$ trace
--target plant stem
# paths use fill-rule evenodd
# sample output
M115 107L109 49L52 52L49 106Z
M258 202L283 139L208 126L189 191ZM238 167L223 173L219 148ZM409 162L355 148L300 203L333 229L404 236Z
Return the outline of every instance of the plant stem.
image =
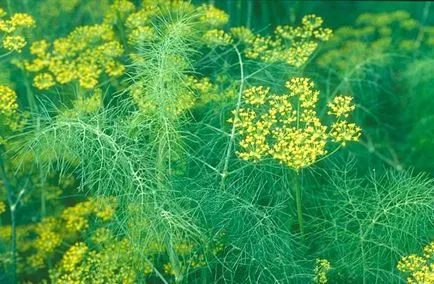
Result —
M301 185L301 175L300 171L296 171L295 184L296 201L297 213L299 227L300 233L301 231L302 236L304 236L304 228L302 212L302 204Z
M221 175L222 179L221 180L221 184L223 188L224 186L224 182L228 174L228 169L230 156L232 151L233 144L235 139L236 130L235 123L234 123L231 130L229 142L226 150L224 163L223 168ZM241 54L236 45L233 46L238 58L240 69L240 83L235 113L237 115L241 106L243 90L244 90L244 83L245 79L244 74L244 67L242 58Z
M7 6L6 4L7 7L8 13L11 17L12 11L12 7L11 2L12 1L8 0L6 2Z

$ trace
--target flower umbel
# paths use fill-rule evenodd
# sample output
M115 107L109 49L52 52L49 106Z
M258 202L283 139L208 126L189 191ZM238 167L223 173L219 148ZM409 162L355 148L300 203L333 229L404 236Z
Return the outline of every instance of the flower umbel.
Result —
M434 284L434 240L423 248L423 256L415 254L408 255L401 258L397 265L398 270L408 275L407 280L408 283L427 284Z
M241 136L240 146L242 150L236 153L239 157L245 160L251 159L256 161L267 157L271 157L297 171L313 164L329 152L326 146L331 142L339 143L331 153L350 141L357 141L360 137L361 129L355 124L345 120L355 108L351 103L351 97L341 96L335 98L329 105L331 115L335 116L335 122L329 127L322 123L317 114L316 109L319 98L319 91L314 89L314 83L308 78L296 77L285 83L288 93L281 95L269 95L271 89L262 86L252 87L245 90L243 96L244 106L238 112L234 111L234 116L232 120Z
M324 284L328 282L327 275L327 274L330 269L331 268L330 263L327 259L316 259L316 264L314 270L314 281L315 283Z

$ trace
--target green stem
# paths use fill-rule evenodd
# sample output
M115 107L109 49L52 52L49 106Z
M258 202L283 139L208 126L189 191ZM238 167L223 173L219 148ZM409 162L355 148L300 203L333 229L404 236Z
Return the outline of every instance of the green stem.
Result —
M40 197L41 199L41 219L43 219L45 217L46 213L46 200L44 184L45 184L45 179L43 175L42 169L40 169L40 183L39 183L41 195Z
M302 236L304 236L304 227L302 213L302 204L301 185L301 175L299 171L296 171L295 184L296 201L297 213L299 227L300 233L301 231Z
M122 44L124 47L126 53L128 53L129 47L127 43L127 40L125 31L123 23L123 20L119 12L117 14L117 25L116 25L119 31L120 37Z
M9 16L11 16L12 12L12 8L11 1L9 0L7 0L6 3L7 8Z
M28 101L30 111L33 119L34 119L36 114L38 110L38 107L35 100L34 94L32 90L31 86L28 80L28 77L26 72L23 72L22 74L24 79L24 83L26 90L27 101Z
M222 188L224 188L225 180L228 174L228 171L229 161L232 151L233 144L235 139L236 131L236 127L234 122L230 133L230 137L228 145L226 150L225 161L224 159L223 169L221 173L221 184ZM237 55L239 63L240 69L240 83L237 101L235 112L237 116L239 111L241 107L242 100L242 96L244 89L245 76L244 75L244 67L242 57L240 52L236 45L233 46L233 47Z

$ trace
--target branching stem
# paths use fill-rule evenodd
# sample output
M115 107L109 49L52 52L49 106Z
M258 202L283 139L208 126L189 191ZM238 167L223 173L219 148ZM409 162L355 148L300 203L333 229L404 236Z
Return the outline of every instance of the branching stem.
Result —
M302 212L302 197L301 190L302 185L301 178L301 172L299 169L297 172L296 170L295 183L296 205L297 211L297 215L299 227L299 229L303 237L304 237L304 228Z
M234 144L236 128L235 123L233 123L232 128L230 133L230 137L228 145L226 151L223 169L222 174L221 172L222 180L221 178L222 187L224 186L224 182L228 174L228 169L230 156L232 151L233 144ZM242 57L240 52L236 45L232 45L234 49L237 54L240 68L240 84L237 101L235 112L235 115L237 115L241 106L243 90L244 90L244 83L245 79L244 74L244 67Z

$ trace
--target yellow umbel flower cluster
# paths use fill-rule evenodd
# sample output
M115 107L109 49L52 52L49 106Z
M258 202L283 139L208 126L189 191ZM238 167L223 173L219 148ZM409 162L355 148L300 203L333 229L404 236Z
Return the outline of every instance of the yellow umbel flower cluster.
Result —
M314 84L310 79L298 77L287 81L285 85L289 92L282 95L270 95L270 89L262 86L252 87L245 90L243 96L244 106L237 111L233 111L234 118L230 120L235 126L241 136L240 146L243 150L236 153L244 160L259 160L269 156L295 170L301 169L309 166L328 153L326 147L329 142L337 142L336 150L341 146L345 146L347 141L357 141L361 134L361 129L353 123L349 123L344 119L355 109L349 97L343 96L336 97L329 105L330 113L335 117L335 121L329 128L321 122L316 112L316 108L320 92L314 89Z
M354 111L355 107L352 103L352 97L348 96L338 96L333 99L334 100L327 105L331 109L328 113L329 115L333 115L339 118L343 117L347 118L352 111Z
M0 85L0 115L10 116L11 115L17 112L18 108L17 100L17 96L14 90L6 86Z
M158 10L154 6L150 5L152 6L147 6L129 15L125 22L126 27L128 35L128 40L129 44L135 45L139 45L147 41L151 41L155 36L153 27L150 22L152 17L156 14Z
M61 215L63 220L65 221L65 227L68 231L73 232L78 232L88 228L89 224L88 217L90 214L94 214L103 221L109 221L113 217L115 209L115 204L112 199L93 199L83 202L79 203L75 206L69 207L63 211Z
M434 241L425 246L423 249L423 257L416 254L412 254L407 256L402 257L397 266L398 270L408 275L407 280L409 284L434 284Z
M314 270L314 282L320 284L324 284L328 283L327 274L329 271L331 267L330 262L326 259L316 259L316 264Z
M66 84L76 80L82 88L91 89L95 87L99 82L100 75L104 73L111 77L118 77L124 73L125 67L118 60L124 53L124 48L116 39L111 26L102 24L104 25L98 25L78 27L66 37L57 39L51 44L44 40L33 42L29 51L36 57L31 61L26 61L24 65L27 71L39 73L34 78L33 85L37 88L42 90L47 89L53 86L57 83L62 84Z
M229 45L233 43L233 40L230 35L225 32L225 31L218 29L211 29L213 30L209 30L203 35L203 40L207 45L211 47L218 46L222 46Z
M27 262L30 267L38 269L45 267L45 261L53 256L57 248L62 244L63 237L60 231L61 227L61 223L57 219L50 217L44 219L39 223L35 225L34 233L36 234L36 238L33 243L35 253L34 253L27 257Z
M197 94L197 99L195 103L195 105L202 105L207 103L211 101L217 101L217 100L222 98L224 96L219 95L219 93L217 87L208 77L196 78L193 76L188 76L187 80L188 84Z
M10 51L14 51L21 52L22 49L27 43L25 38L22 34L25 29L33 28L35 25L35 21L31 15L24 13L16 13L8 19L0 19L0 32L5 33L3 37L2 44L5 49ZM0 18L6 17L6 12L0 8Z
M240 27L236 27L230 28L230 33L234 39L235 38L238 41L242 43L246 43L251 40L255 37L254 33L248 28L242 26Z
M33 84L35 87L41 90L48 89L56 84L54 79L52 75L49 73L40 73L34 77Z
M16 51L20 52L21 50L27 43L24 37L20 35L15 35L17 36L8 36L4 37L3 42L3 47L8 50L12 51Z
M198 8L198 12L201 14L200 19L200 21L204 23L206 25L212 27L220 27L226 24L229 20L229 15L227 14L223 11L214 7L213 5L203 5Z
M85 201L64 209L60 215L61 218L46 217L39 223L34 226L33 234L37 236L33 242L34 250L27 258L27 262L31 267L39 269L44 267L50 260L62 244L77 238L79 234L84 232L88 229L92 214L97 217L99 221L105 222L111 220L114 214L116 204L111 198L98 198Z
M110 7L109 11L106 12L104 19L104 24L111 25L115 25L116 23L124 21L128 15L134 11L136 7L135 6L131 1L127 0L114 0L113 3Z
M266 62L272 62L283 61L295 67L299 67L306 63L309 58L317 48L319 42L329 40L332 34L332 30L320 27L324 21L320 17L313 15L308 15L302 18L302 25L298 27L284 26L279 26L275 29L274 36L263 37L259 35L251 38L247 41L248 46L245 51L246 57L254 59L260 59Z
M420 30L420 40L416 40L418 31L421 25L406 11L393 11L395 12L375 13L366 13L362 14L357 18L354 26L344 26L336 30L334 36L326 46L328 50L320 56L317 61L320 66L329 70L330 68L338 70L340 74L345 75L349 72L358 75L363 75L367 68L362 67L369 65L381 66L390 62L390 54L397 52L414 52L421 45L425 45L430 46L430 28L434 32L433 27L425 27Z
M133 251L131 250L130 243L126 240L117 240L111 236L104 242L99 244L93 249L83 242L78 242L69 248L63 256L60 264L50 271L50 277L52 281L63 283L136 283L136 273L141 270L134 266L133 261ZM146 266L142 269L144 274L150 273L153 269Z
M84 257L84 256L88 250L88 248L85 243L81 242L78 242L68 249L68 250L64 255L61 262L61 267L66 271L71 272L75 270L77 265L81 262Z

